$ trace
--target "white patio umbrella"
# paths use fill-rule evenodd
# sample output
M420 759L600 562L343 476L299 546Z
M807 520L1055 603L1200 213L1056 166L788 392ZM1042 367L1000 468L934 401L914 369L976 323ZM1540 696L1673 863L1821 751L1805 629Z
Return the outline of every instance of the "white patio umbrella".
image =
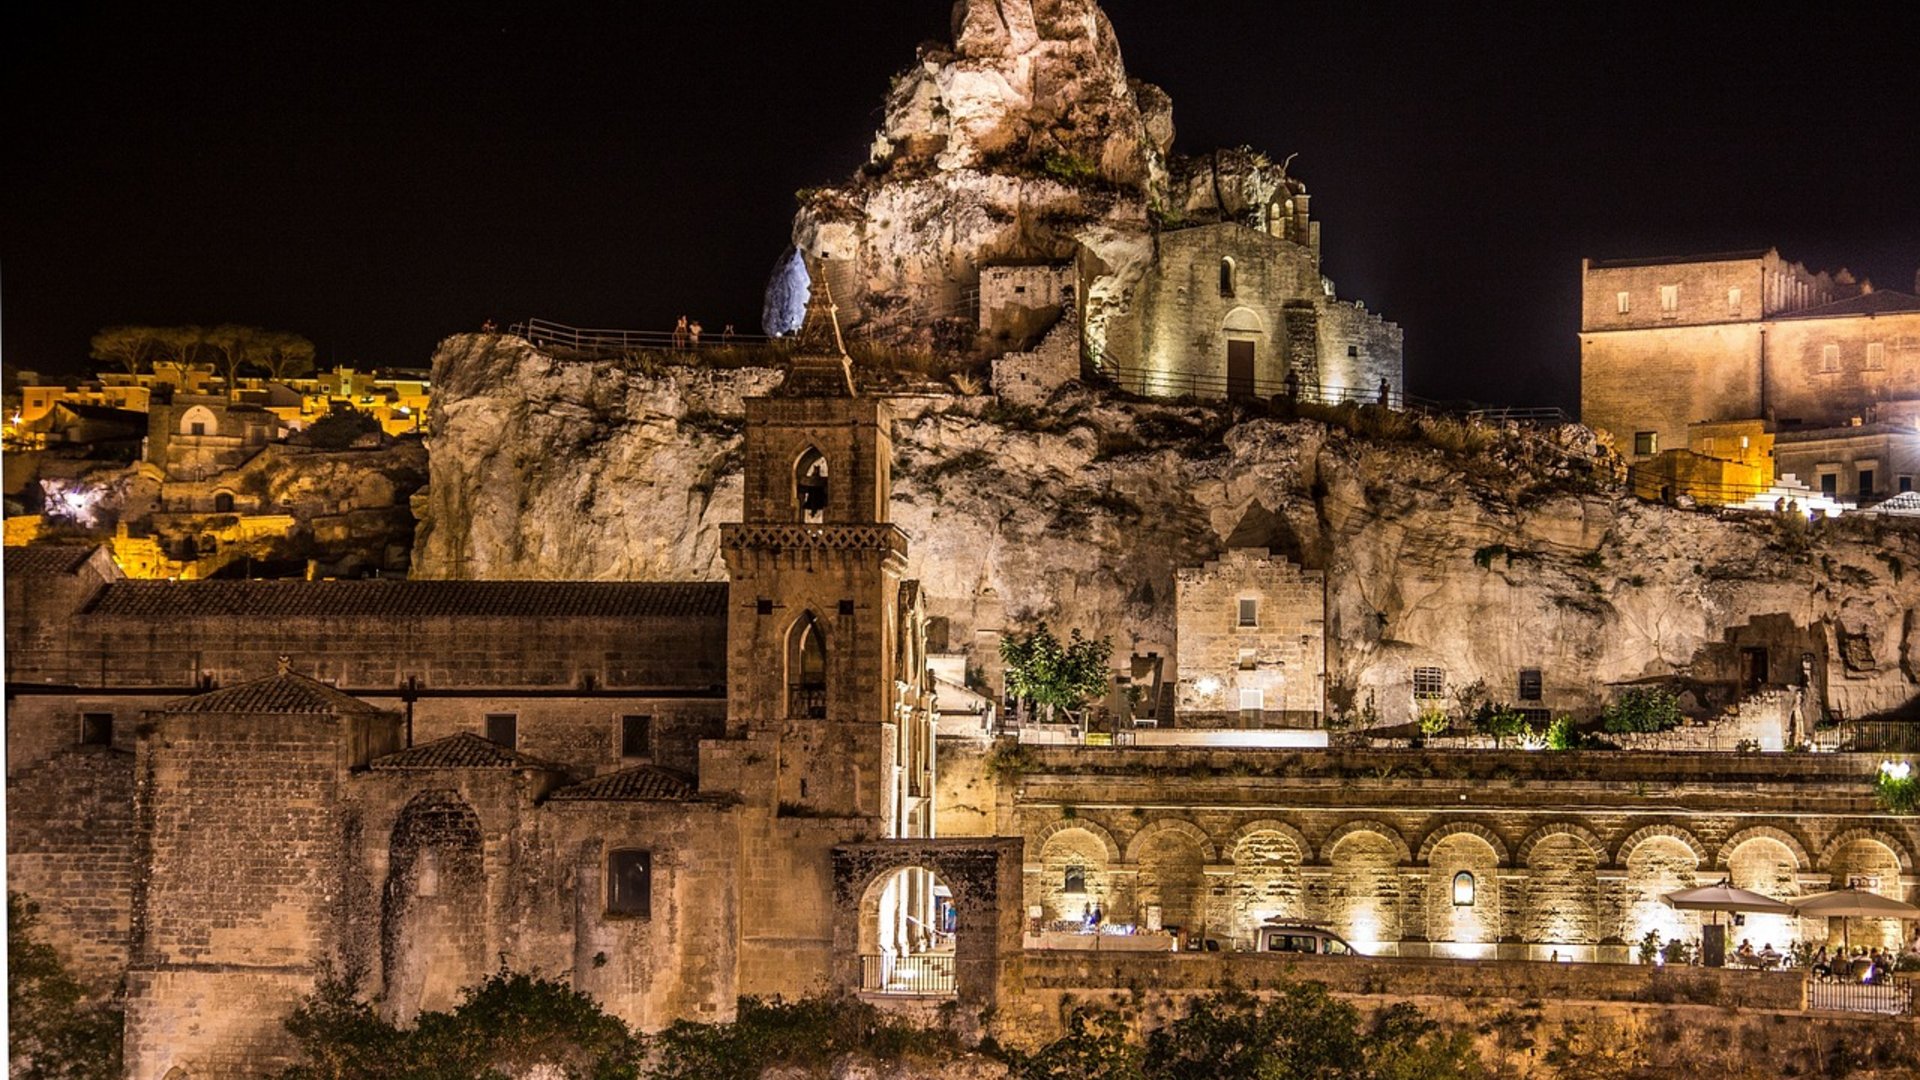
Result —
M1920 907L1860 889L1848 888L1813 895L1790 901L1800 915L1843 918L1843 944L1850 949L1850 929L1844 920L1853 917L1906 919L1920 918Z

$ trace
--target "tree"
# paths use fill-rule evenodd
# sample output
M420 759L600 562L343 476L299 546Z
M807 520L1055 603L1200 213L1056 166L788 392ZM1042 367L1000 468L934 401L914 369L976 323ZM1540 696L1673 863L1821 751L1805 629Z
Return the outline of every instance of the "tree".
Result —
M1064 646L1044 622L1024 640L1015 635L1002 638L1000 652L1007 666L1006 677L1009 694L1017 700L1030 702L1040 709L1043 721L1051 722L1057 709L1071 716L1089 700L1105 693L1110 685L1109 659L1111 648L1107 641L1084 638L1077 628Z
M361 436L382 431L379 421L371 415L346 405L333 409L308 427L307 436L309 444L320 449L343 450L352 446Z
M225 378L228 400L237 399L239 369L248 359L258 340L265 333L260 328L228 323L216 326L204 332L204 344L213 354Z
M7 930L10 1076L18 1080L85 1080L121 1076L122 1012L108 1004L85 1004L85 989L65 968L55 949L35 936L36 909L19 894L8 893Z
M266 370L270 379L281 381L311 373L314 368L315 348L312 342L300 335L281 331L262 331L251 341L245 360Z
M1383 1011L1367 1031L1355 1006L1333 997L1322 983L1282 984L1272 998L1264 1001L1238 989L1219 992L1196 1000L1187 1015L1148 1036L1145 1072L1153 1080L1264 1080L1283 1077L1304 1080L1475 1080L1486 1075L1465 1031L1446 1033L1411 1005L1394 1005Z
M199 360L206 344L207 329L196 325L173 326L156 330L156 341L158 348L158 359L165 360L184 367Z
M111 326L98 331L91 339L90 358L122 368L129 374L138 374L151 368L152 361L161 350L160 336L162 331L157 328L142 326Z
M1127 1023L1114 1011L1088 1006L1075 1009L1069 1017L1066 1034L1030 1055L1014 1054L1009 1075L1018 1080L1145 1080L1141 1050L1127 1039Z

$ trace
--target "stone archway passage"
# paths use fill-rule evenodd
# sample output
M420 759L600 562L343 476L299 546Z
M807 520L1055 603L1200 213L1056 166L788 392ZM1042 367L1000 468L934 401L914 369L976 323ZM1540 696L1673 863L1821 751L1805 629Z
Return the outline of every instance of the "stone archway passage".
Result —
M855 991L861 984L861 909L874 885L903 869L925 868L951 891L957 921L954 936L954 987L958 1000L971 1005L995 1005L1007 994L1017 994L1022 987L1023 873L1024 840L1017 837L880 841L836 846L832 854L834 877L834 973L836 986Z

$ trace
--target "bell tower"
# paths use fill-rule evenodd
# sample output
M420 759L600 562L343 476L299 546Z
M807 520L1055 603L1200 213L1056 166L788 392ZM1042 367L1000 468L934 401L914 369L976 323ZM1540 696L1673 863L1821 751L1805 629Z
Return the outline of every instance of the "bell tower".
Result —
M744 522L723 527L722 549L731 580L729 624L729 736L751 742L753 755L773 766L772 790L742 792L750 800L765 798L782 814L876 819L882 836L902 836L901 738L915 711L904 704L903 686L920 687L923 673L899 670L918 650L900 648L908 606L900 601L908 540L889 520L892 414L886 403L857 393L824 275L819 271L789 373L770 396L746 400Z

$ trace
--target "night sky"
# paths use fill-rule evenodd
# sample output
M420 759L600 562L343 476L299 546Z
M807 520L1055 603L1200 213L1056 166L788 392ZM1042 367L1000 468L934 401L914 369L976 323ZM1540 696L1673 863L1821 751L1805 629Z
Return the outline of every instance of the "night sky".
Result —
M245 322L298 331L317 341L322 363L423 367L443 335L534 315L579 325L666 329L678 313L757 330L761 287L788 234L796 189L845 178L864 158L890 74L910 63L916 42L947 36L947 0L820 0L792 4L108 5L75 2L3 16L5 169L0 169L0 346L9 365L48 372L83 367L91 331L114 322ZM1817 268L1845 267L1906 292L1920 263L1920 4L1797 10L1788 18L1755 7L1479 5L1280 4L1265 0L1110 0L1129 70L1172 94L1183 152L1244 142L1294 161L1323 224L1325 267L1342 292L1404 326L1411 389L1432 396L1571 405L1577 398L1578 259L1774 247Z

